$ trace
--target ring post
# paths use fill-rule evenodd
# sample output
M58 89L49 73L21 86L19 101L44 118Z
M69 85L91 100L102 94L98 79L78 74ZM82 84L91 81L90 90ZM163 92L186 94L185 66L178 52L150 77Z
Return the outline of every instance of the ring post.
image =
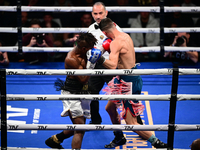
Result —
M162 58L164 55L164 45L165 47L164 38L164 0L160 0L160 53Z
M0 82L1 86L0 84L1 101L1 150L7 150L7 111L6 96L6 70L4 69L0 69L0 78L1 76Z
M175 125L175 118L176 110L177 96L178 84L179 74L179 70L177 66L173 66L172 83L171 95L170 102L169 119L169 123L168 128L169 126L168 133L168 141L167 139L168 146L167 150L173 150L174 137Z
M21 0L17 0L17 23L18 27L17 25L18 35L18 51L20 57L22 54L22 28L21 13Z

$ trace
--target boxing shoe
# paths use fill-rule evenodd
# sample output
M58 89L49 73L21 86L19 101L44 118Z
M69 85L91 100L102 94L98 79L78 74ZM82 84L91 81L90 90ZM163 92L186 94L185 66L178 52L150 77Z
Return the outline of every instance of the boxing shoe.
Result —
M113 148L117 146L124 145L126 143L126 139L127 138L123 137L120 139L116 139L116 138L107 145L105 145L105 148Z
M152 146L154 146L156 148L167 148L169 146L167 144L163 142L158 139L153 143L152 142Z
M115 137L113 141L112 141L107 145L103 146L106 148L113 148L117 146L124 145L126 142L126 138L124 137L122 132L119 133L115 132L114 133Z
M51 136L53 137L48 138L45 142L46 145L52 148L63 149L65 149L60 145L61 141L60 143L59 141L56 136L56 135Z

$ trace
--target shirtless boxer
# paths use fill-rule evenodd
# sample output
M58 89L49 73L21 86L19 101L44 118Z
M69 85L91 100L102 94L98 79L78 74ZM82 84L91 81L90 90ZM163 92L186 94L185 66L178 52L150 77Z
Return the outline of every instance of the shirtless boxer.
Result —
M101 49L104 56L108 56L109 50L109 46L105 43L109 43L110 39L107 40L107 38L98 27L98 26L102 19L106 18L108 13L104 4L105 3L99 2L97 2L93 5L92 10L92 15L95 22L89 26L88 31L94 35L98 41L96 45L94 45L98 47ZM91 76L88 82L88 87L91 91L92 93L90 94L99 94L105 83L107 83L107 84L112 80L113 76ZM91 110L91 124L101 124L102 120L101 116L99 112L99 101L92 101L90 106ZM126 139L124 136L122 131L114 131L115 136L111 143L105 145L105 148L112 148L126 143ZM108 113L109 114L110 114L109 110L112 110L112 114L114 114L117 116L119 116L116 107L113 103L108 103L105 108ZM98 63L95 64L90 64L92 65L87 68L91 68L96 67L94 69L108 69ZM111 120L113 124L121 124L121 120L119 118L112 118ZM138 123L143 124L143 123L140 116L138 115L137 117ZM116 27L119 31L123 31L122 30L116 23ZM101 44L104 43L103 45Z
M110 50L109 59L105 59L102 55L98 61L98 63L102 64L105 67L111 69L136 69L135 61L136 63L134 45L132 40L128 34L119 31L116 27L112 20L109 18L105 18L100 22L99 26L101 30L108 38L112 39L112 40L110 44ZM123 112L123 117L127 125L140 125L137 121L138 110L134 107L140 102L129 100L124 100L126 101L121 101L123 108L124 114ZM144 139L148 140L155 148L167 148L167 144L166 144L161 141L156 137L149 131L134 131ZM119 78L126 82L132 82L132 94L140 94L142 89L142 81L141 76L126 76L124 75ZM112 121L112 118L118 117L112 114L112 110L110 110L110 115ZM114 103L111 101L109 101L109 104Z
M101 52L99 49L99 51L93 48L97 41L95 37L90 33L80 33L77 40L76 41L76 45L73 50L68 53L65 59L65 69L86 69L87 59L88 59L86 53L89 49L92 54L94 50L95 51L97 55L101 56ZM63 100L63 111L61 114L62 117L69 116L73 124L85 124L86 118L90 118L90 101L86 100L85 101L77 100ZM62 90L61 93L62 95L75 94L79 94L88 93L87 89L83 89L88 81L89 77L90 76L74 76L68 75L64 83L60 80L57 81L55 85L56 85L57 90ZM45 141L46 145L52 148L63 149L63 148L60 143L62 143L64 139L68 138L74 135L72 141L71 145L72 149L79 149L81 148L82 140L84 135L84 131L72 130L63 130L62 132L52 136ZM90 60L92 59L91 57Z

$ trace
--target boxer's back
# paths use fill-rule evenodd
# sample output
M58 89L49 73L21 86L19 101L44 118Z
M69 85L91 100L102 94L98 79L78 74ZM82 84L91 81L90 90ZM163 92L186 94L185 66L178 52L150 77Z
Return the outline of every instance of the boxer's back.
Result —
M117 43L119 44L121 48L120 47L119 55L118 68L121 69L130 69L135 66L135 54L134 45L132 40L128 34L122 32L115 38L116 42Z

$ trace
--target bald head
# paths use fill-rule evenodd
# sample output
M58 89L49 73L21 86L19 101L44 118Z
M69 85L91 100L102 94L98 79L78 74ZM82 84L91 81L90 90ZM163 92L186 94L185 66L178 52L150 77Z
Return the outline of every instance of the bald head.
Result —
M94 2L93 8L96 6L102 6L105 11L106 9L105 4L102 2L96 2L95 4Z
M192 144L191 145L191 150L200 150L200 138L195 140L194 140Z

